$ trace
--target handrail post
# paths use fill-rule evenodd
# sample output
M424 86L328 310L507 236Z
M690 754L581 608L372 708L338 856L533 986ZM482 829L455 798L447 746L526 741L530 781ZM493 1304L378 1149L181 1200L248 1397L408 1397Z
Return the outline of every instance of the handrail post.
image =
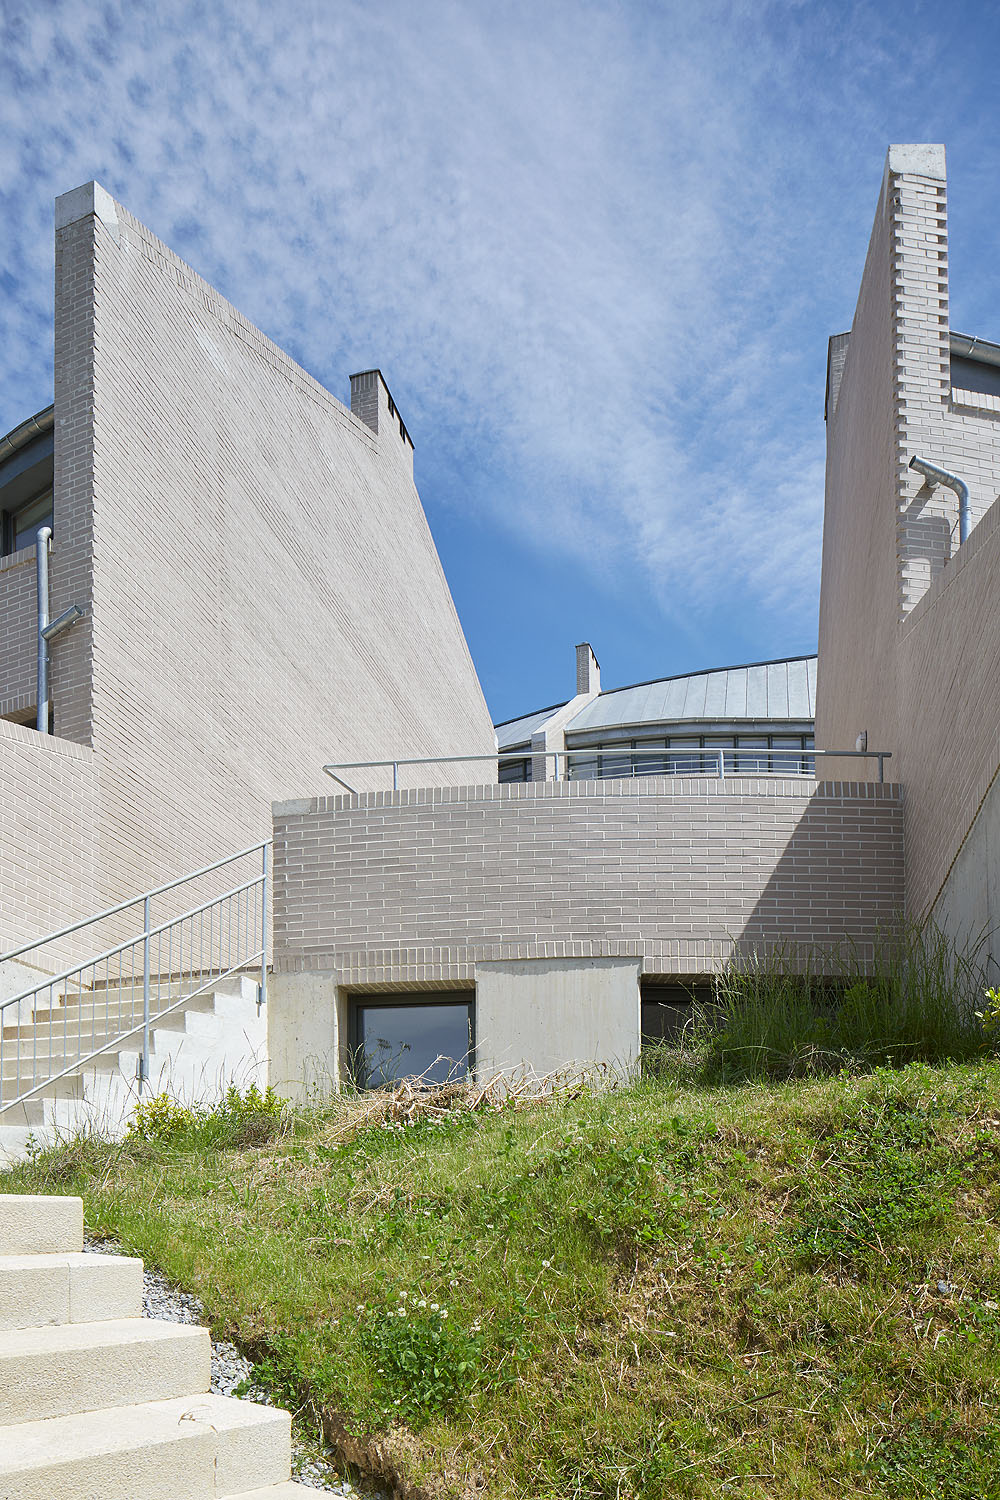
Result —
M725 753L723 749L718 750L718 764L719 768L718 773L720 779L724 779L725 772L724 767L724 757Z
M262 848L261 916L261 975L258 996L258 1016L266 1003L267 993L267 917L269 864L268 851L268 844L265 842Z
M398 791L398 761L394 761L392 765L393 773L393 792Z
M143 904L144 939L143 944L143 1029L142 1048L138 1064L138 1080L140 1087L148 1081L149 1071L150 981L150 896L146 895Z

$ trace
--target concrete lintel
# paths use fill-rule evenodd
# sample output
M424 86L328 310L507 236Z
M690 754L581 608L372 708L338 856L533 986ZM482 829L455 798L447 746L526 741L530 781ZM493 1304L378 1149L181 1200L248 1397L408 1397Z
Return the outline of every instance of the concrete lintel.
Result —
M119 225L116 200L97 182L93 180L55 198L55 226L57 231L93 214L103 223L116 242L119 243Z
M306 798L272 802L271 806L272 818L277 818L307 815L316 810L317 799Z
M927 143L916 144L893 144L889 146L887 156L887 171L893 175L917 175L941 181L946 181L945 148L943 144Z

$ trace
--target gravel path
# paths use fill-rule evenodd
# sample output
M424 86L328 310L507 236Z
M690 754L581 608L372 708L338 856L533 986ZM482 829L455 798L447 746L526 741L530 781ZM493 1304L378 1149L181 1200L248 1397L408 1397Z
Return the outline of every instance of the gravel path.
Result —
M372 1489L359 1490L340 1476L332 1462L318 1449L318 1444L302 1441L292 1430L292 1478L302 1485L353 1500L389 1500L385 1492ZM202 1305L197 1298L173 1287L160 1272L144 1268L143 1317L199 1325L206 1321ZM245 1381L251 1386L247 1398L270 1404L267 1392L254 1384L254 1366L231 1342L213 1339L211 1346L211 1392L229 1397ZM112 1241L88 1242L84 1247L90 1253L121 1254L123 1249Z

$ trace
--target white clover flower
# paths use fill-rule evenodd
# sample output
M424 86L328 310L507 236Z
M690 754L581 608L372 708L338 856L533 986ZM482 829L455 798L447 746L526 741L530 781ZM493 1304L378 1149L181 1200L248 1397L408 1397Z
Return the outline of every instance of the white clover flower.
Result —
M443 1308L440 1311L439 1315L441 1319L447 1319L449 1315L447 1309Z
M363 1313L365 1310L364 1304L358 1304L356 1307L356 1313L359 1314Z
M406 1290L402 1290L399 1294L399 1300L404 1301L408 1298L408 1293Z
M426 1299L420 1299L417 1305L420 1309L426 1308L427 1304Z
M543 1259L541 1263L543 1268L547 1269L551 1267L551 1261L547 1259Z
M431 1302L430 1305L431 1310L435 1312L439 1310L439 1305L435 1302Z

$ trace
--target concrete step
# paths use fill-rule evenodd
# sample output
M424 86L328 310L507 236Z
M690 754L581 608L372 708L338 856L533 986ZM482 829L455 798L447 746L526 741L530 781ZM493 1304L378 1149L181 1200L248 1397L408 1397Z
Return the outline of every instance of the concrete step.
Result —
M248 1491L236 1496L226 1496L223 1500L303 1500L303 1497L310 1497L314 1500L319 1492L314 1488L301 1485L292 1480L262 1489Z
M118 1031L129 1025L141 1024L143 1013L141 989L134 1002L127 996L119 1003L112 997L108 1003L101 999L69 1004L52 1010L36 1010L30 1020L3 1026L3 1038L15 1038L30 1031L34 1025L44 1032L51 1029L55 1036L66 1030L71 1034L81 1027L88 1033L95 1021L103 1026L107 1021L107 1029ZM211 1013L213 1009L213 995L208 994L195 996L159 1024L165 1024L174 1016L181 1016L189 1011ZM176 996L157 998L155 993L151 1000L151 1015L175 1002Z
M72 1253L0 1256L0 1331L19 1330L54 1325L95 1323L107 1320L138 1319L142 1313L143 1265L139 1258L98 1254Z
M124 1405L158 1401L208 1392L210 1381L210 1340L207 1328L140 1318L29 1328L0 1333L0 1385L3 1420L7 1426Z
M83 1251L83 1206L80 1197L6 1194L0 1192L0 1256L12 1256L77 1253Z
M5 1047L0 1076L5 1082L31 1075L45 1076L85 1057L120 1036L119 1031L92 1034L86 1032L79 1038L75 1035L67 1037L28 1039L16 1050L9 1044Z
M216 1500L286 1483L290 1470L290 1418L287 1412L208 1394L144 1403L0 1427L0 1494L7 1500L77 1500Z

